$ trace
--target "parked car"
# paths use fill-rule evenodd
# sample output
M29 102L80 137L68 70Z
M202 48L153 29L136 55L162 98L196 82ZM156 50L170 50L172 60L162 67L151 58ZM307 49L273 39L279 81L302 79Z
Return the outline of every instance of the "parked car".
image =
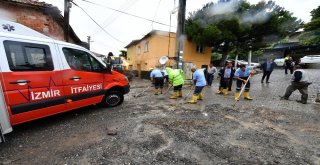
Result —
M303 56L305 57L301 58L301 63L299 63L303 65L308 64L320 64L320 55L306 55L308 56Z
M231 62L233 67L235 66L235 60L233 59L229 59L225 61L227 62ZM237 68L240 67L241 64L238 62L237 64Z
M248 63L249 62L242 60L238 60L238 63L242 65L246 65L247 67ZM252 62L251 62L250 66L253 66L259 68L260 67L260 63Z
M133 80L135 76L134 73L133 73L129 70L125 70L123 65L121 64L113 64L113 67L112 67L114 71L116 71L124 75L128 78L129 81L132 81Z
M283 58L277 58L273 61L275 62L277 66L284 66L285 62L285 59Z

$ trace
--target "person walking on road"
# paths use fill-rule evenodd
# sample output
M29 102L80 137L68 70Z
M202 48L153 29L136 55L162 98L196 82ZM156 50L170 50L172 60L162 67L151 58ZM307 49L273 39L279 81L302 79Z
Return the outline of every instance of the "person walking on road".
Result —
M197 103L197 100L201 100L203 99L203 95L202 92L203 88L207 85L204 73L204 70L202 69L196 69L194 66L191 70L193 73L193 79L195 86L194 92L192 97L190 101L188 101L188 103L192 103L193 104Z
M156 68L152 70L150 74L150 78L152 82L153 82L155 86L155 90L154 94L157 95L160 93L161 95L162 93L164 81L164 78L162 73L160 69L158 67L154 67Z
M311 83L309 79L308 74L302 69L300 65L297 65L295 66L297 70L295 70L293 74L291 79L291 83L286 89L284 96L280 96L282 100L289 100L290 95L296 90L300 90L299 91L301 94L301 100L297 100L297 102L299 102L303 104L305 104L307 103L308 95L308 87Z
M262 77L261 82L262 84L266 76L266 83L270 83L269 80L271 74L276 65L271 58L270 60L268 60L262 64L260 68L263 72L263 76Z
M284 63L285 62L284 66L285 64L285 73L287 76L288 72L287 70L289 69L290 70L290 74L293 74L294 63L292 57L291 57L288 55L285 59Z
M252 100L254 98L251 98L249 93L250 87L250 80L248 80L248 78L251 73L252 76L255 72L255 67L251 66L246 67L245 65L241 65L240 68L237 69L235 73L235 77L237 78L236 84L237 82L236 87L235 100L237 101L239 100L240 92L242 85L246 84L244 94L244 99L248 100Z
M214 75L217 71L216 67L212 66L214 65L210 63L207 70L207 85L211 87L212 83L214 79Z
M180 69L173 69L168 67L167 66L166 71L168 74L168 80L170 84L172 84L174 91L170 99L176 99L183 96L182 91L182 87L184 83L184 74L182 70Z
M231 90L232 83L235 71L232 66L232 64L231 62L227 62L225 67L219 70L219 73L218 73L220 77L220 84L218 94L223 94L223 91L225 88L226 92L225 90L225 95L228 95Z

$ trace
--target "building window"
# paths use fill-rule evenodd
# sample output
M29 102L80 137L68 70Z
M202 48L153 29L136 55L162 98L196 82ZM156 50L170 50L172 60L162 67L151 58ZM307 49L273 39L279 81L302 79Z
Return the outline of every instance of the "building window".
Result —
M138 55L141 54L141 47L139 45L137 48L137 53Z
M201 53L205 52L204 51L204 46L202 45L197 45L196 48L196 52Z
M149 50L149 41L148 41L146 42L145 43L144 48L144 52L148 52Z
M54 69L51 55L49 46L40 44L27 43L23 42L8 41L4 41L4 44L6 53L8 60L9 66L11 71L50 71Z

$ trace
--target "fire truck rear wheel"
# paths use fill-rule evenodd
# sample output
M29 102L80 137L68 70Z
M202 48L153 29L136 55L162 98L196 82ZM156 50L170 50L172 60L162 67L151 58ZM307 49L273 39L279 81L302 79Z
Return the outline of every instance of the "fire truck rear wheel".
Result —
M118 105L122 104L122 103L124 99L123 93L119 91L109 91L104 97L101 103L102 106L107 107L114 107Z

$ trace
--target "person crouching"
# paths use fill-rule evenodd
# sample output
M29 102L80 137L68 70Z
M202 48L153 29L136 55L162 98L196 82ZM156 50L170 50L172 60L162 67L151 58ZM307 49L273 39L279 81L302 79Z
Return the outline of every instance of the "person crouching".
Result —
M280 97L282 98L280 99L289 100L290 95L296 90L300 90L299 91L301 94L301 100L297 100L297 102L304 104L307 104L308 96L308 86L312 84L309 79L309 77L307 73L302 69L300 65L297 65L296 68L298 70L295 70L292 76L291 82L289 86L286 89L284 96Z
M156 67L155 70L154 68L150 74L150 78L152 82L153 82L155 86L155 90L154 95L158 95L159 93L162 94L163 87L164 81L163 75L160 69Z
M204 73L204 71L205 70L201 69L192 68L191 70L193 73L193 79L195 86L194 92L192 98L188 103L192 103L193 104L197 103L197 100L201 100L203 99L203 95L202 92L203 88L207 85Z
M183 70L179 69L173 69L168 67L165 69L168 74L168 80L170 84L172 84L174 91L170 99L176 99L183 96L182 92L182 88L184 83L184 75Z

